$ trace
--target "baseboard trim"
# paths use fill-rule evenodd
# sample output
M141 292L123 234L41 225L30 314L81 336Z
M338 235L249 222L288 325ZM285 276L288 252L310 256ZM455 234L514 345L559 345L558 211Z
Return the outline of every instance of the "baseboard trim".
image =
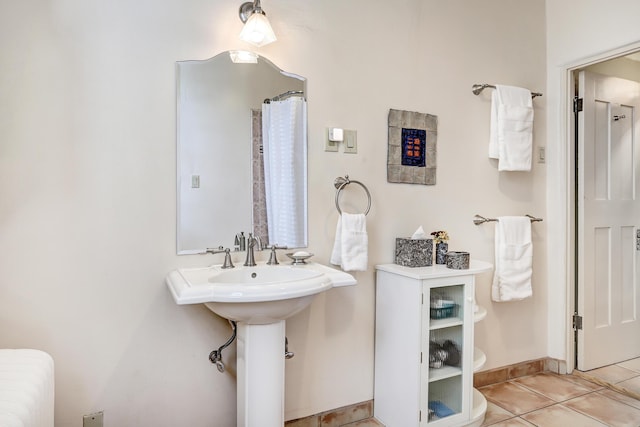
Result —
M566 374L566 366L565 362L550 358L542 358L518 363L506 366L485 371L478 372L474 374L474 387L481 387L506 381L520 377L547 371L562 374Z
M373 400L369 400L316 414L306 417L285 422L285 427L307 427L330 426L340 426L369 418L373 416Z

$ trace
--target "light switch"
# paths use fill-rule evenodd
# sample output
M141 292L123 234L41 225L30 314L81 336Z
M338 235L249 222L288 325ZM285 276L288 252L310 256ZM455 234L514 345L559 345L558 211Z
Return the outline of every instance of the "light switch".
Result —
M191 188L200 188L200 176L198 175L192 175L191 178Z
M344 153L357 153L357 130L344 130L344 142L345 144L344 149Z
M538 163L545 163L546 161L546 151L544 146L540 146L542 147L538 147Z

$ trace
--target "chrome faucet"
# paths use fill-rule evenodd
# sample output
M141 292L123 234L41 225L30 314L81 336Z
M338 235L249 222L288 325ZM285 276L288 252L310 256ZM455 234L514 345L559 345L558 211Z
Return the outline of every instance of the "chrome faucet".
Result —
M259 236L253 236L250 232L247 239L246 250L246 257L245 261L244 266L256 266L254 255L254 246L260 251L262 250L262 244L261 240Z
M225 258L223 264L221 268L224 269L234 268L235 267L232 262L230 254L230 250L231 249L220 246L217 248L207 248L205 253L216 254L225 252Z

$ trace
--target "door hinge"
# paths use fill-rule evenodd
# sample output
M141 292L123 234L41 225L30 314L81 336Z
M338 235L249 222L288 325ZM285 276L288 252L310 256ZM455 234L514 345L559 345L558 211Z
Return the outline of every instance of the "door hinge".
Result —
M573 315L573 330L582 330L583 328L583 317L578 315L577 313Z
M575 97L574 100L573 108L573 112L575 113L583 111L583 98L581 98Z

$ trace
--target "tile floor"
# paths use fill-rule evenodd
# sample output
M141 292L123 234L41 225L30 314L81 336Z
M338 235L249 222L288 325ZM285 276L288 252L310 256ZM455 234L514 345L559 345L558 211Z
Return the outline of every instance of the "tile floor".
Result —
M483 426L506 427L640 427L640 358L586 372L576 372L571 375L559 375L547 372L521 377L508 381L479 388L488 400L488 408ZM383 425L372 418L347 425L351 427L378 427Z
M576 374L593 382L599 383L606 386L640 400L640 358L636 358L628 361L623 362L613 365L584 372L576 372Z
M561 375L545 372L483 387L479 389L487 398L488 408L483 426L504 427L526 426L553 427L606 427L640 427L640 401L575 375ZM635 374L640 377L640 371Z

